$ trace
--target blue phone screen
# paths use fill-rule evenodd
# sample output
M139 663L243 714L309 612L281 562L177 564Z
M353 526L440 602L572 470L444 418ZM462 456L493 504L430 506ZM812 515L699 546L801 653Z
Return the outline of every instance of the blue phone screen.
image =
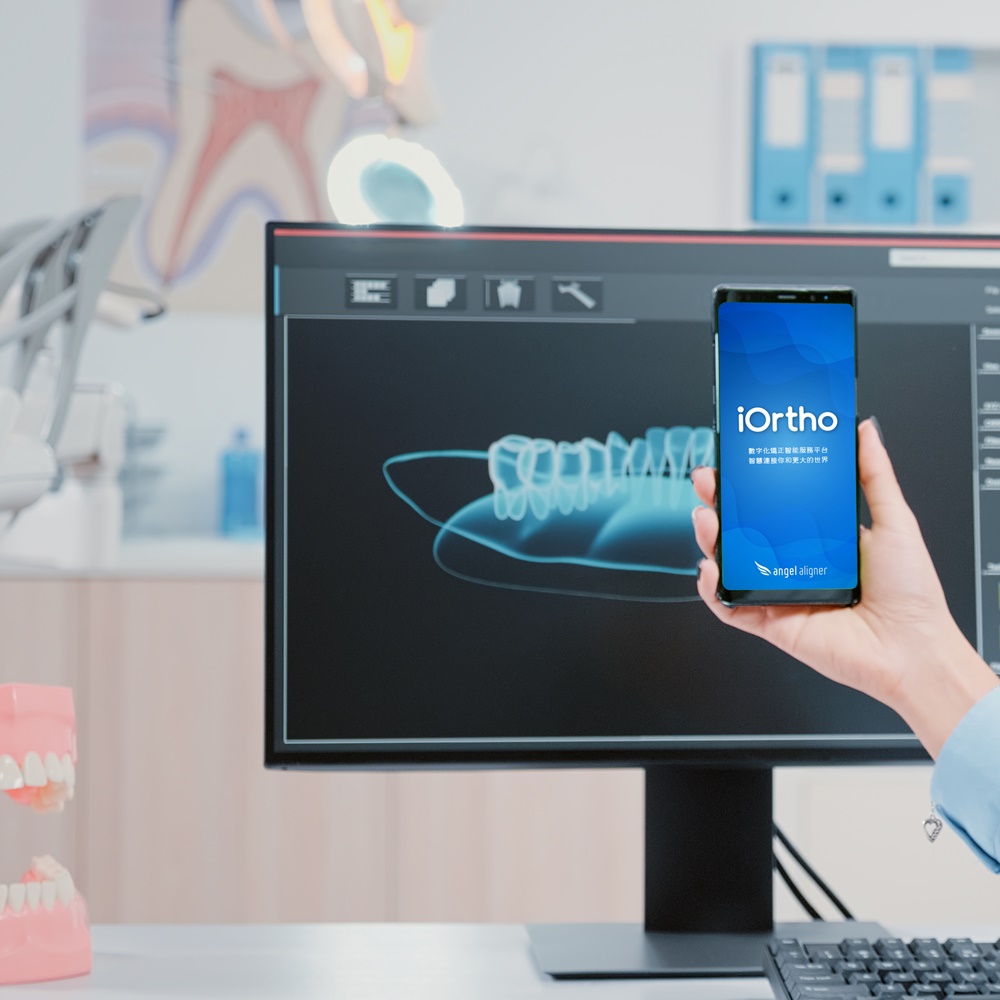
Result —
M853 589L858 584L857 541L855 319L853 306L845 303L723 302L718 309L718 405L720 464L722 583L727 590L786 590Z

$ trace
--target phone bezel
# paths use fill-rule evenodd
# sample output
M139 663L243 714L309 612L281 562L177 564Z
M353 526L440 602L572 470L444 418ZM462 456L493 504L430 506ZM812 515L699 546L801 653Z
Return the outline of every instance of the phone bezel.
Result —
M846 286L749 285L727 284L713 288L712 333L715 371L713 387L715 445L717 480L721 469L722 455L719 377L719 340L718 323L719 307L726 302L796 302L808 304L848 304L852 306L853 317L855 400L855 428L858 422L857 406L858 356L858 320L857 297L854 289ZM853 589L778 589L730 590L723 586L723 558L721 532L722 516L721 488L716 490L716 509L720 526L720 536L716 548L716 561L719 569L717 591L718 599L727 606L803 605L848 606L858 603L860 596L860 487L857 446L855 452L855 480L856 486L855 521L858 526L858 581Z

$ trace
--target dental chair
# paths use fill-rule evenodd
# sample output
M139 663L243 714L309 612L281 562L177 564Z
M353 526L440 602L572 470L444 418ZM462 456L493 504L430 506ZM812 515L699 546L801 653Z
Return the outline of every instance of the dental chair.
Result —
M118 393L110 386L78 386L77 373L84 339L112 265L139 206L139 198L117 198L58 219L22 223L0 231L0 533L0 559L34 560L39 541L52 534L42 508L55 502L54 488L72 479L95 484L114 483L123 458L123 413ZM76 561L77 552L69 560L55 556L56 546L36 561L64 564Z

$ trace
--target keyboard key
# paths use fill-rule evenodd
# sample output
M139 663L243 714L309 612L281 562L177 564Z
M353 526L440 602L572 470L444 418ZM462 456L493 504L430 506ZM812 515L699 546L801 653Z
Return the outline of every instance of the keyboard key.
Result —
M909 995L913 996L934 997L938 997L942 996L941 987L935 984L927 984L917 983L909 986L908 991Z
M806 1000L806 998L816 998L816 1000L830 1000L830 998L852 998L872 996L866 984L843 984L819 984L812 986L792 986L791 991L794 1000Z
M813 984L841 984L845 981L840 975L829 972L806 972L787 974L784 977L787 983L800 985ZM947 981L951 982L950 977Z
M879 960L869 963L869 971L881 974L889 972L899 972L904 971L904 967L900 962L896 961Z
M885 982L898 983L907 986L917 983L915 975L910 972L902 972L900 973L887 973L884 977Z
M941 970L954 974L961 972L972 972L973 970L971 963L967 961L953 960L947 960L942 965Z
M856 938L844 938L840 944L841 951L846 954L850 950L854 948L872 948L868 939L855 937Z
M963 950L970 948L975 949L978 956L978 949L974 943L970 938L949 938L944 944L945 951L950 955L954 957L956 951Z
M836 945L806 945L804 949L811 959L815 960L832 962L841 960L844 955Z
M976 985L984 985L988 984L988 978L983 972L959 972L954 975L954 980L960 983L964 982Z
M799 950L790 950L780 952L775 957L776 964L781 968L790 963L804 963L809 961L808 956L803 952Z
M864 983L870 986L881 983L881 979L876 973L868 972L861 973L855 972L849 974L845 977L847 982L853 984Z
M938 971L934 972L922 972L917 974L918 981L925 984L946 984L954 981L948 973Z
M849 960L844 960L831 963L831 967L832 971L838 972L845 976L849 973L854 972L864 972L868 971L867 964L863 962Z
M872 987L872 994L876 997L897 997L906 995L906 987L900 984L894 983L882 983Z
M940 971L940 964L934 961L918 960L914 960L909 963L909 969L915 973L924 972L933 972Z
M979 989L977 985L965 983L951 983L944 987L946 995L978 995Z
M899 938L880 938L875 942L874 949L880 954L884 954L885 951L891 949L905 949L905 942Z

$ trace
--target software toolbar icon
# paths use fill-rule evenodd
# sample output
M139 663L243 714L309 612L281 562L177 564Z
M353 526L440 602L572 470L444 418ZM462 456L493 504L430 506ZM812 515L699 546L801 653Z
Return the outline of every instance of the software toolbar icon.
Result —
M393 277L357 276L347 276L345 297L348 307L355 307L395 308L397 304L397 279Z
M435 276L433 277L416 277L415 282L415 304L418 309L438 310L464 310L466 306L466 279L449 276Z
M515 277L501 277L499 278L486 278L484 284L484 308L491 311L526 311L534 309L534 279Z

